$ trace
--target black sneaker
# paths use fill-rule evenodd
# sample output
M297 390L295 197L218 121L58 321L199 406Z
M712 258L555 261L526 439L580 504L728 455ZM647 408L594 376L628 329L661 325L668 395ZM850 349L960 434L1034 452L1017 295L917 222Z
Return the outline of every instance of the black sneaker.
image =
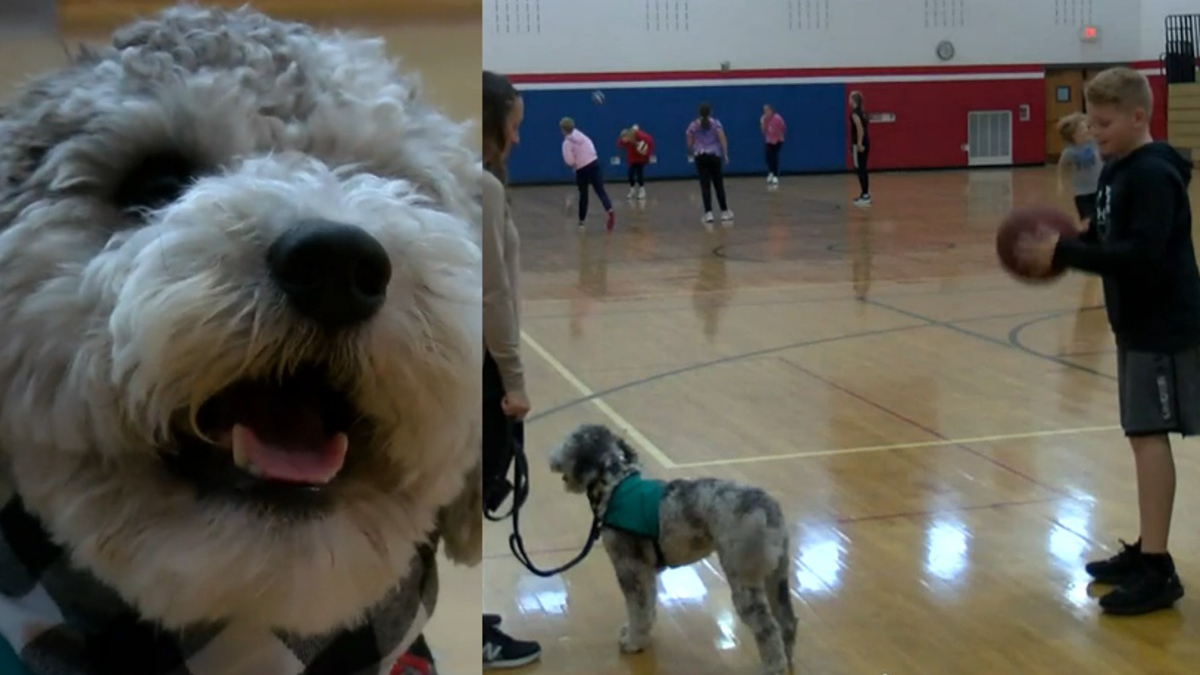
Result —
M536 642L516 640L501 631L494 625L484 625L482 659L484 670L514 668L526 665L539 659L541 654L540 646Z
M1170 607L1184 595L1184 590L1179 578L1173 568L1166 570L1150 565L1141 565L1139 570L1129 577L1113 591L1100 599L1099 604L1106 613L1117 615L1140 615Z
M495 627L500 625L502 621L501 617L496 614L492 614L485 613L483 616L483 625Z
M1090 562L1085 566L1085 570L1096 582L1104 584L1120 584L1134 575L1140 570L1142 562L1141 542L1140 539L1132 545L1121 540L1121 550L1115 555L1107 559Z

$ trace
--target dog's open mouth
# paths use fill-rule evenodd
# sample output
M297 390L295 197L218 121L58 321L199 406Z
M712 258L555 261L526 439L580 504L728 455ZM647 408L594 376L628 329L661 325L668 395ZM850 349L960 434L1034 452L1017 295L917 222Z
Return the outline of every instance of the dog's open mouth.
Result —
M318 489L333 482L345 466L349 450L351 428L358 416L348 396L339 390L320 369L311 368L276 379L266 380L244 380L233 383L204 403L198 411L197 426L204 438L189 433L180 437L176 463L186 476L212 488L246 489L264 485Z

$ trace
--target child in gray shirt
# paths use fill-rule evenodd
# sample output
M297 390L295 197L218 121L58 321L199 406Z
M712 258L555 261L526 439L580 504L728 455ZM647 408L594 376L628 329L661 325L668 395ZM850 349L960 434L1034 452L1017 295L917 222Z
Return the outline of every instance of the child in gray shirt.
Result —
M1064 180L1070 175L1075 206L1081 222L1085 225L1092 220L1095 213L1097 185L1104 164L1097 145L1091 136L1085 115L1081 113L1073 113L1062 118L1058 124L1058 130L1066 144L1058 164L1058 188L1060 193L1064 191Z

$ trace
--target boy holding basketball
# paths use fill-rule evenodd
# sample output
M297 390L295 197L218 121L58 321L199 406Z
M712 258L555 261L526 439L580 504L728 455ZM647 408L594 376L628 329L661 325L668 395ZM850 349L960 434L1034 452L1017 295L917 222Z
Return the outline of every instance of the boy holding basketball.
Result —
M1120 419L1135 459L1141 537L1111 558L1089 563L1085 569L1098 582L1117 586L1099 601L1102 608L1111 614L1142 614L1171 606L1185 594L1167 547L1177 481L1169 434L1200 435L1200 280L1191 233L1191 210L1187 192L1192 165L1167 144L1153 141L1148 128L1153 96L1145 76L1125 67L1100 72L1085 88L1091 132L1107 162L1099 177L1095 216L1080 239L1060 239L1056 236L1027 237L1018 244L1018 255L1025 270L1036 274L1056 267L1070 267L1100 275L1103 279L1108 318L1116 339Z

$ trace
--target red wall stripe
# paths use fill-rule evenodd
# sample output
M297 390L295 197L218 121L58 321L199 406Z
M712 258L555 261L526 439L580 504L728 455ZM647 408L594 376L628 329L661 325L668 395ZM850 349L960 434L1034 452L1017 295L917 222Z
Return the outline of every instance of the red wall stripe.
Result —
M693 80L707 80L722 81L746 79L868 77L968 74L972 75L1026 73L1042 73L1047 67L1039 64L984 64L959 66L952 65L808 68L739 69L727 72L711 70L639 71L617 72L508 74L509 78L516 84L570 84L620 82L643 82ZM1160 67L1159 61L1137 61L1127 65L1140 69L1156 69Z
M1034 65L1014 66L981 65L956 67L940 66L855 68L799 68L743 69L726 72L715 70L693 71L653 71L574 73L524 74L509 75L510 79L517 84L559 84L654 81L767 79L860 77L974 74L1041 73L1045 67Z

